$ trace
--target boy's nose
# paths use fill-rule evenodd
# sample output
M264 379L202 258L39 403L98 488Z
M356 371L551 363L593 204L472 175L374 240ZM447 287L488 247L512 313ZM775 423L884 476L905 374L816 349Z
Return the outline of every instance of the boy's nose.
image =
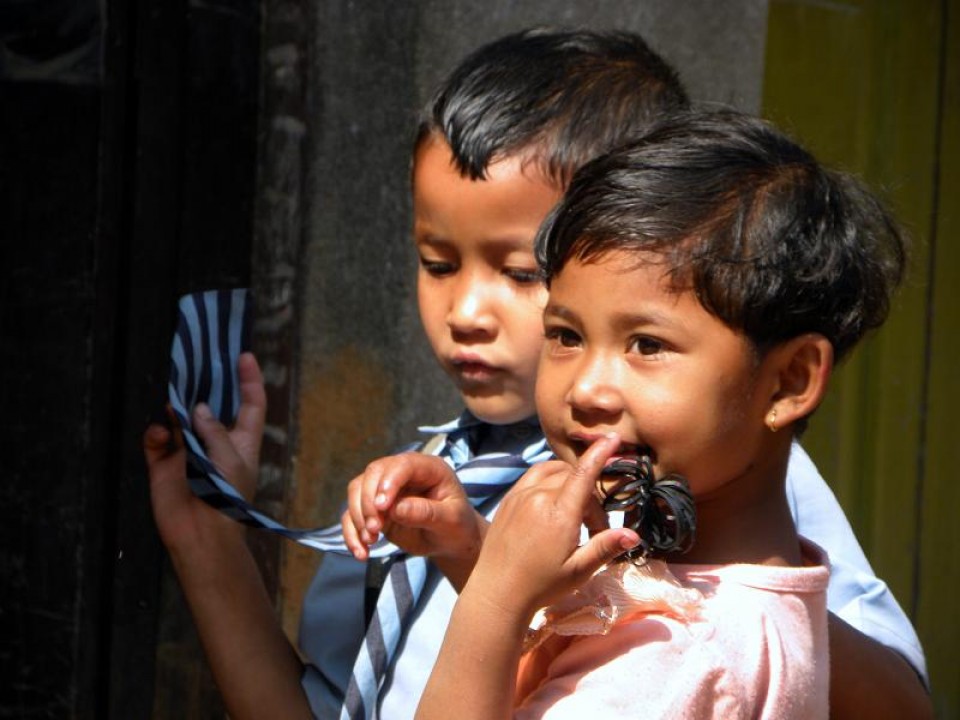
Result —
M459 333L492 332L495 326L495 320L491 308L491 301L489 289L485 287L483 283L474 278L465 278L458 286L452 299L447 319L447 323L452 332Z

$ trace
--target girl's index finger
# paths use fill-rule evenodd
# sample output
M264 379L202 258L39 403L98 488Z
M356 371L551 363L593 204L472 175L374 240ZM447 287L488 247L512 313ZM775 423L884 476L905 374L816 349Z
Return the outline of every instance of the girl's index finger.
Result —
M564 485L564 495L576 500L582 506L593 496L598 478L606 463L620 445L620 438L615 432L598 439L586 450L568 475Z

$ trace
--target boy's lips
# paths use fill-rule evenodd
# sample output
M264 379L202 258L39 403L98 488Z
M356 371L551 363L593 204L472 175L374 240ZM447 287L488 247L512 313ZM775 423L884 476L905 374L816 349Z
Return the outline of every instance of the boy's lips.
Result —
M483 380L492 377L500 372L500 369L490 364L475 356L460 355L451 358L451 364L458 375L465 379L474 380Z

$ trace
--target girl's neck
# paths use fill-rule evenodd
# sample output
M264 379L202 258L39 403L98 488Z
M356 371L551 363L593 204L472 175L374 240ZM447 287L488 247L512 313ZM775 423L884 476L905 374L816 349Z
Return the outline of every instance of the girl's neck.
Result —
M673 562L699 564L720 564L743 563L794 566L803 565L797 533L785 492L785 482L787 457L782 462L778 461L762 470L758 469L732 481L708 498L697 498L697 536L695 546L687 554L667 558Z

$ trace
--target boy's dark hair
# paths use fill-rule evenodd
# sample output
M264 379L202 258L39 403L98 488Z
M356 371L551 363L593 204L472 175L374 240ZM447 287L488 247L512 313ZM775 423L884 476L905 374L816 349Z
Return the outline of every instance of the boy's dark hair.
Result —
M588 160L642 134L649 126L668 114L686 109L690 103L675 71L635 33L535 28L505 36L474 51L452 72L427 107L418 129L417 147L431 134L440 134L450 146L460 173L474 180L484 178L489 164L510 156L523 155L561 187L566 185L575 170Z
M565 197L541 227L537 240L537 257L548 283L570 259L594 261L610 251L654 252L677 291L692 289L706 310L750 339L761 355L775 344L807 332L817 332L829 339L839 361L868 331L881 325L887 316L892 294L904 273L905 245L899 228L876 197L850 176L823 169L811 155L764 121L728 111L670 118L640 140L585 165L573 178Z

